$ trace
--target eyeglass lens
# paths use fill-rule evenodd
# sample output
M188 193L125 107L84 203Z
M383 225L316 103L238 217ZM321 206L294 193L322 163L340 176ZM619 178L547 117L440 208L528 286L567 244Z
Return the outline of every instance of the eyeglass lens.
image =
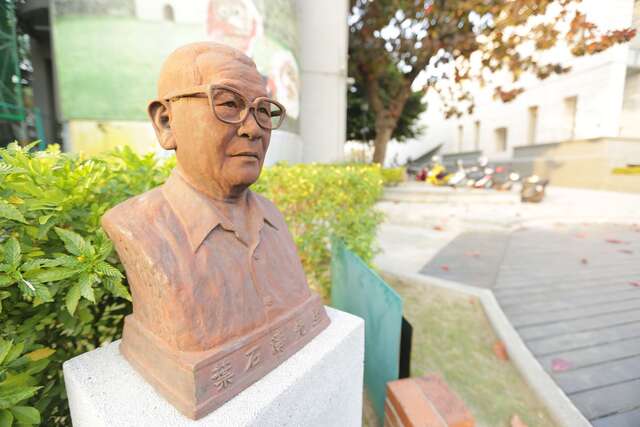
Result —
M212 102L215 115L221 120L230 123L238 123L244 119L248 106L242 96L232 91L222 88L215 88L212 93ZM280 126L283 116L283 110L276 104L268 100L261 100L256 106L254 114L259 125L267 129L275 129Z

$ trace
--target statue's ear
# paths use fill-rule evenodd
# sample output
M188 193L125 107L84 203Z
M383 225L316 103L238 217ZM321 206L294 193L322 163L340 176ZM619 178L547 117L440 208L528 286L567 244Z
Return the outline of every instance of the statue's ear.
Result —
M170 108L168 102L156 100L150 103L148 107L148 113L159 142L162 147L167 150L175 150L177 147L176 140L170 126Z

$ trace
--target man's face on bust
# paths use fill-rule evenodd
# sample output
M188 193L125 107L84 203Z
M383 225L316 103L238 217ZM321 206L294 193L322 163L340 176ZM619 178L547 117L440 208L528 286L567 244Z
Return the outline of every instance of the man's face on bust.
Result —
M258 179L269 144L271 131L259 126L254 115L250 113L242 123L232 124L223 122L215 116L207 98L203 97L184 97L169 101L170 115L169 127L175 142L178 167L185 178L198 189L214 197L227 197L242 191ZM262 78L255 68L250 65L226 56L218 56L212 53L207 53L198 57L197 66L203 84L225 85L242 94L250 103L257 97L266 96L266 89Z

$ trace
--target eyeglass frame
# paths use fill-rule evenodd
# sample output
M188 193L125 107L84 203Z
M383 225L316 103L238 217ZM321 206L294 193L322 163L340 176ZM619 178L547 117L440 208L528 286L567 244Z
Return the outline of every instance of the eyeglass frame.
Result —
M271 98L263 96L257 97L250 103L248 98L236 89L232 87L222 84L207 84L197 86L189 90L176 93L161 99L169 102L186 97L198 97L195 95L206 95L210 108L217 119L224 123L237 125L244 122L251 112L255 120L259 127L265 130L274 130L279 128L282 124L286 116L286 108L279 102ZM240 97L246 103L245 112L242 118L237 121L232 121L219 117L213 103L213 89L224 89L232 92ZM268 101L279 107L282 112L280 120L276 126L268 128L263 126L258 119L256 115L256 108L259 102L264 100Z

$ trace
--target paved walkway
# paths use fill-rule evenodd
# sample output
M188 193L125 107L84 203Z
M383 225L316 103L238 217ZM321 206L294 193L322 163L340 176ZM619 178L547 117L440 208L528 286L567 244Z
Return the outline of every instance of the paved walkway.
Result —
M481 200L456 200L453 194L451 202L421 203L419 197L411 202L383 202L380 206L389 216L378 237L384 252L375 260L380 268L393 270L403 266L409 270L481 287L491 288L505 313L533 354L580 411L597 427L640 426L640 226L631 223L634 219L640 222L640 197L607 193L558 190L564 197L551 198L541 205L522 205L518 203L485 203Z

